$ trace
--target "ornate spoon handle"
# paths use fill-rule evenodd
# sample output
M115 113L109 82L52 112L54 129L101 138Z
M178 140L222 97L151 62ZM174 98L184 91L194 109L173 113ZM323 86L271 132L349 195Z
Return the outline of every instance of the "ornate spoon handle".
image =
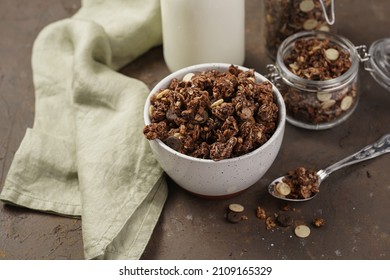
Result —
M321 182L323 180L335 171L347 166L377 157L386 153L390 152L390 134L386 134L378 140L370 145L367 146L355 153L345 158L322 170L319 170L317 173Z

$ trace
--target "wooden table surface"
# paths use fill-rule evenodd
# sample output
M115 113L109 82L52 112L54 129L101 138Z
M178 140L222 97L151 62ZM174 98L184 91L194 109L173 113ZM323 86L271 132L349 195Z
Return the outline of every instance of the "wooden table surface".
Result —
M343 169L331 175L322 185L320 194L315 200L305 203L291 205L290 214L298 221L309 224L314 217L321 216L326 220L326 226L313 230L307 239L296 238L292 227L267 230L263 221L257 219L255 214L258 206L264 207L269 213L279 213L282 203L267 194L265 186L274 178L300 165L320 169L354 152L390 132L390 93L376 83L372 76L360 68L360 102L356 111L347 121L332 129L321 131L310 131L287 125L282 147L274 163L262 179L241 195L227 200L211 201L192 196L169 180L169 196L161 216L142 258L147 259L390 259L390 154L385 156ZM80 6L80 2L75 0L0 0L0 188L2 188L11 163L27 128L33 125L35 100L31 69L31 49L36 36L45 25L74 14ZM83 259L82 225L79 220L51 215L0 203L0 259ZM348 38L356 45L369 45L379 38L390 37L390 1L380 0L355 1L351 0L337 0L336 5L336 27L338 33ZM254 0L246 0L246 65L265 75L267 64L273 62L265 55L264 44L263 2ZM156 47L120 71L126 75L142 80L151 88L162 78L169 73L164 61L161 47ZM232 202L244 205L248 219L237 224L228 223L225 218L226 206Z

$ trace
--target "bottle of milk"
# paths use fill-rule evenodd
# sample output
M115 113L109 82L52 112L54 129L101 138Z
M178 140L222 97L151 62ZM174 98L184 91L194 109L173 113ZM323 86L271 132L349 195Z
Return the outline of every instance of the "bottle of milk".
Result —
M165 61L168 67L172 72L187 66L202 63L226 63L238 65L243 65L245 57L245 0L161 0L162 25L163 35L163 51Z

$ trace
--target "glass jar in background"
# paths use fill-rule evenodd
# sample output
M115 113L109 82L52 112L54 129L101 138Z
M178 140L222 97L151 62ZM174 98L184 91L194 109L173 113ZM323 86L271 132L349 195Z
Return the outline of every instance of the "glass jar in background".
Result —
M163 52L165 61L169 69L173 72L184 67L196 64L205 63L228 63L238 65L243 65L245 57L245 0L161 0L161 7L163 39Z
M319 30L328 32L333 31L331 27L335 21L334 8L334 0L264 0L265 22L265 34L266 48L269 55L273 59L276 57L277 51L282 42L288 37L298 32L303 31Z
M268 78L276 85L283 96L287 112L287 121L296 126L308 129L318 130L331 128L346 120L352 114L356 107L359 99L358 88L358 74L360 58L355 46L344 37L331 33L319 31L299 32L287 38L279 47L275 65L269 65L269 72Z
M372 43L368 50L366 45L358 46L357 48L359 55L364 63L364 67L379 84L388 91L390 91L390 38L383 38L379 39Z

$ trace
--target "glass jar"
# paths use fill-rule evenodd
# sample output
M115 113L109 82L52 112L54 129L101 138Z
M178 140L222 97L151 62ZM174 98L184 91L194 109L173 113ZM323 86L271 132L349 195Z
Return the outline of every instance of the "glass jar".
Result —
M268 53L273 59L276 57L277 51L281 43L288 37L298 32L305 31L319 30L328 32L333 30L332 26L335 21L334 6L334 0L264 0L265 22L265 34L266 48Z
M318 130L331 128L345 121L354 112L359 100L358 85L359 79L358 75L360 61L364 67L379 84L388 91L390 91L390 38L385 38L375 41L369 48L364 45L354 46L352 42L342 36L320 31L312 31L310 32L299 32L287 38L278 49L276 63L267 66L268 70L267 78L278 88L284 99L287 113L287 121L296 126L308 129ZM310 75L301 78L298 65L286 65L290 62L287 58L292 54L297 42L301 42L306 40L314 40L323 43L321 48L317 45L305 50L310 51L319 51L323 54L328 64L336 66L341 63L334 55L343 56L349 56L348 60L344 57L348 65L348 69L339 76L325 80L317 79L324 75L324 71L316 71L316 66L309 70L309 74L314 72L316 79L309 79ZM313 58L313 63L320 63L321 55ZM303 61L302 57L297 59Z
M352 114L358 103L359 97L357 89L359 64L360 60L358 53L354 45L347 39L337 35L325 32L317 31L299 32L287 38L280 46L277 55L276 64L268 66L270 73L268 76L277 87L283 96L285 102L287 113L287 121L296 126L304 128L317 130L331 128L344 121ZM309 46L305 46L304 52L310 53L315 58L308 58L301 54L296 58L302 61L302 66L305 59L313 59L313 65L305 69L300 69L298 64L292 63L288 60L294 52L294 48L297 48L297 42L316 42ZM337 74L338 69L343 69L339 76L332 77ZM323 65L327 65L333 71L327 71ZM326 51L330 49L334 51L332 56L332 51ZM329 56L324 55L328 52ZM333 55L337 55L337 59Z
M376 41L372 43L368 51L366 46L358 46L357 49L361 58L364 63L364 67L372 76L378 83L388 91L390 91L390 38L384 38Z

